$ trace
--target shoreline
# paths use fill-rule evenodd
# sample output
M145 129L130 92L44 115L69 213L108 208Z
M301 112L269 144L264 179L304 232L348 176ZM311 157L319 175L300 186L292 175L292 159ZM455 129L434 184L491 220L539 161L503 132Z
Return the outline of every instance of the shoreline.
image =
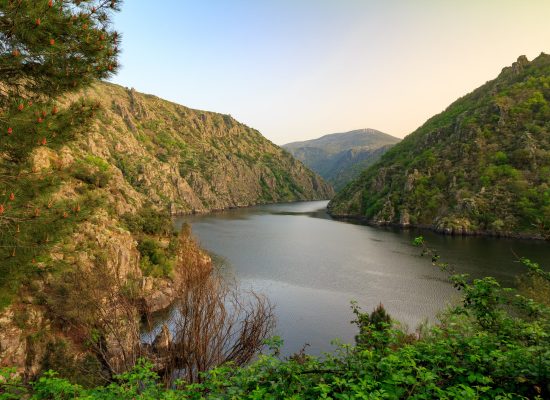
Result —
M537 235L524 233L502 232L482 231L466 231L462 230L458 232L451 230L438 229L432 225L418 224L406 224L383 222L385 223L375 222L364 217L353 215L339 215L331 214L327 206L325 210L328 216L337 221L356 223L368 226L381 228L386 227L397 228L401 230L406 230L415 229L433 232L442 236L483 237L526 240L531 241L550 242L550 237L545 237L541 235ZM300 203L319 201L329 201L332 199L314 199L312 200L301 200L278 202L273 202L259 203L247 205L230 206L225 208L212 209L203 211L199 210L194 210L187 212L171 213L171 217L175 218L185 216L217 214L235 210L268 205L278 205Z
M436 233L443 236L484 237L511 239L515 239L546 242L550 242L550 237L546 238L541 235L528 234L524 233L503 232L481 231L464 231L456 232L452 230L448 230L438 229L432 225L416 224L405 224L385 222L383 223L375 222L364 217L352 215L335 215L330 213L327 208L328 215L335 220L341 221L354 222L364 225L374 227L391 227L403 230L415 229L429 231Z

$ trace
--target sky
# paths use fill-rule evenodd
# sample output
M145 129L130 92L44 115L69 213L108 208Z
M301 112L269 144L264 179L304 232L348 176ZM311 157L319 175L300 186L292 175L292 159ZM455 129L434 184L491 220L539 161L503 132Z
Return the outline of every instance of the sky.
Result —
M193 108L229 114L241 122L256 129L276 144L316 138L326 134L371 127L401 138L411 133L431 116L442 111L453 101L498 75L501 69L525 54L530 60L542 52L550 53L550 0L190 0L125 0L122 11L114 16L114 26L122 35L121 70L110 81Z

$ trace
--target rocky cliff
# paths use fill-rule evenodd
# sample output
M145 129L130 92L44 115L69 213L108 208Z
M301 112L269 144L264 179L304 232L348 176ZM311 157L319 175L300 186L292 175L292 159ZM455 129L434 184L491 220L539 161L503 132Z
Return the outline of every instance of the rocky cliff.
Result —
M173 213L200 212L270 202L324 199L332 197L331 187L287 153L266 139L257 131L238 122L229 115L193 110L149 95L145 95L114 85L102 83L89 90L88 97L100 99L105 113L96 122L87 140L83 142L83 150L105 160L119 169L127 182L142 197L160 206L168 205Z
M523 55L511 66L503 69L498 77L453 103L443 112L433 117L385 154L380 161L363 172L361 176L337 195L328 205L331 215L361 218L372 223L427 226L446 233L467 234L480 233L511 236L550 237L550 55L543 54L530 62Z

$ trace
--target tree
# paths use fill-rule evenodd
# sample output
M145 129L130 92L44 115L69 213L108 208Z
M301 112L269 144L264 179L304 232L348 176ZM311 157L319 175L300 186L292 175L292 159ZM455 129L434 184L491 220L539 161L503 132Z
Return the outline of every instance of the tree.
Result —
M117 43L119 39L118 33L110 30L110 12L118 9L120 0L0 0L0 107L4 109L14 105L18 108L22 100L40 100L54 98L68 91L77 90L99 78L106 78L116 71L118 50Z
M267 298L253 291L243 292L232 282L204 263L196 242L192 238L189 225L184 225L180 237L177 266L182 278L182 284L175 288L177 293L173 317L169 322L172 327L171 333L165 325L153 344L151 355L167 380L179 375L189 383L202 381L202 375L211 369L229 363L238 366L246 365L260 350L276 324L272 306ZM140 355L147 352L143 350Z
M43 248L51 244L53 235L70 222L83 206L78 201L73 204L56 202L51 197L61 178L33 169L28 157L39 147L59 148L74 136L78 129L96 112L98 105L82 99L71 104L64 96L90 85L94 80L106 78L116 72L119 34L111 29L111 14L119 9L121 0L0 0L0 260L0 309L9 302L8 295L18 289L18 277L28 274Z

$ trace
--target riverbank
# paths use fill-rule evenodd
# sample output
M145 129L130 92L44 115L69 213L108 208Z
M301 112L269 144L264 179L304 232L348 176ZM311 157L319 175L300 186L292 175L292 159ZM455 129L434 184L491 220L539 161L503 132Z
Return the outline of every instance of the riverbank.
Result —
M414 229L430 231L438 234L450 236L464 236L502 238L527 240L550 241L550 235L546 237L540 235L536 235L524 233L471 230L465 229L461 227L457 228L446 228L423 224L399 223L374 221L365 217L350 215L332 215L327 208L327 212L333 219L343 221L365 225L373 227L392 227L406 230L407 229Z

